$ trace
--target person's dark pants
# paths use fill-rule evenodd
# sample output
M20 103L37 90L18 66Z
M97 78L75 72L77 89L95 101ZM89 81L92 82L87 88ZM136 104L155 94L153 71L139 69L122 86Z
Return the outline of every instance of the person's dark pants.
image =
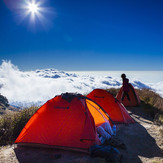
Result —
M123 101L125 97L126 95L129 102L130 100L130 98L128 92L124 92L124 90L122 96L121 100Z

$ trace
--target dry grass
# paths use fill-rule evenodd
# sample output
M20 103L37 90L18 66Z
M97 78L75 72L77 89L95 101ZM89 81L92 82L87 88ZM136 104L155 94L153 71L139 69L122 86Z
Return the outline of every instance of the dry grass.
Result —
M13 143L25 125L38 108L39 107L32 107L25 109L22 110L22 111L3 115L0 120L0 145L4 145L8 144Z
M163 123L163 99L160 95L149 89L143 89L139 90L136 90L136 91L140 98L145 111L154 119L155 124L162 125Z
M139 90L136 90L136 91L139 96L142 102L143 100L145 104L148 104L152 106L153 107L154 107L163 112L163 99L160 95L149 89L143 89Z
M112 88L106 90L111 93L115 98L120 89Z

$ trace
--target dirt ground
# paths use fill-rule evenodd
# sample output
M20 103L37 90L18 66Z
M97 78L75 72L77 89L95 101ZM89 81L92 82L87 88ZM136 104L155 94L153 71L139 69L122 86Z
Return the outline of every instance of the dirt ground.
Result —
M127 148L125 149L121 149L117 148L121 153L123 155L122 162L127 163L137 163L141 162L148 163L163 163L163 133L160 132L163 130L163 126L154 125L151 119L141 111L140 107L131 107L133 108L128 108L130 115L134 118L136 122L135 124L125 125L118 126L117 136L123 141ZM15 145L11 145L13 146L8 146L0 147L0 163L38 163L68 163L103 163L108 162L103 158L96 157L92 158L91 156L78 152L66 151L54 149L35 148L29 147L22 147Z

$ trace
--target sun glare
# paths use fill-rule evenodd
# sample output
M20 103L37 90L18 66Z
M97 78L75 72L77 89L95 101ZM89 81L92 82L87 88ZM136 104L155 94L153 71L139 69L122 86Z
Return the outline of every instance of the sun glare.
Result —
M29 12L34 13L34 14L38 13L39 9L38 5L34 2L32 2L28 4L28 8Z
M20 6L20 13L21 19L22 21L27 18L29 21L30 26L35 27L39 24L41 24L45 29L48 24L49 26L49 18L50 18L49 16L54 13L52 9L53 8L48 7L47 4L48 0L23 0L25 1L21 1Z
M36 17L39 18L43 17L42 13L44 12L44 7L43 7L41 2L43 1L35 0L26 0L24 4L22 5L22 9L24 9L24 17L29 16L30 18L30 20L33 24L36 20Z

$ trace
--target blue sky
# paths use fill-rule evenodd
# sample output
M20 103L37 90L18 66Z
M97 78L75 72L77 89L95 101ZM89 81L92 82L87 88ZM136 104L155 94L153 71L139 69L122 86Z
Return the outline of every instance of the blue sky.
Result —
M41 0L42 4L39 6L47 10L41 12L44 19L40 19L36 14L35 20L30 21L30 14L22 19L26 10L19 7L20 5L27 4L22 0L0 0L0 61L5 60L10 60L22 70L33 70L41 68L54 68L67 71L70 70L74 71L97 70L163 70L163 1L161 0L109 0Z

